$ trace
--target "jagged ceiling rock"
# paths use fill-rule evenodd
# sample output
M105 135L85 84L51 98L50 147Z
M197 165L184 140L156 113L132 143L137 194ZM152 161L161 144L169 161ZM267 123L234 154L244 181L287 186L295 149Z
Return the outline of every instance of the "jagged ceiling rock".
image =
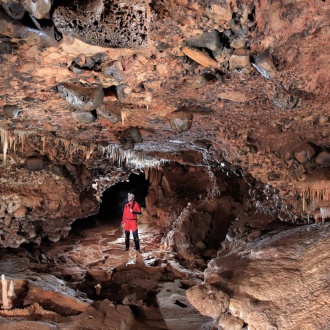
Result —
M55 8L53 15L53 21L58 30L65 34L76 36L86 42L95 45L108 47L131 48L143 48L149 46L149 39L148 35L149 29L149 12L147 4L144 0L112 1L109 0L87 1L74 0L73 2L61 1L57 8Z

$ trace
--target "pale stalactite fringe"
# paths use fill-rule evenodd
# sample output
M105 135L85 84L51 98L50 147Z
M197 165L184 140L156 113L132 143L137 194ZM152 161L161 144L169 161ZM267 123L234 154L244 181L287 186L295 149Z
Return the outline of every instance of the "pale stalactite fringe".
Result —
M86 160L90 159L92 153L96 150L101 153L103 157L109 158L114 163L118 163L118 166L125 164L134 166L139 169L150 168L159 168L169 161L164 159L146 158L142 152L137 152L133 150L123 150L119 148L119 145L114 144L110 144L106 147L98 146L94 144L90 144L89 146L82 145L75 141L71 141L59 138L55 138L54 141L58 147L63 147L65 152L69 154L72 158L73 154L82 153ZM42 151L44 154L47 148L46 143L47 141L45 136L36 136L35 133L30 131L14 130L9 131L3 128L0 128L0 141L2 146L4 163L6 160L8 151L13 149L16 153L16 144L21 144L22 152L24 151L26 136L32 136L32 140L37 144L41 145Z
M330 200L329 198L330 194L330 188L321 185L318 187L308 187L310 186L300 188L300 196L302 200L303 211L308 211L310 203L311 204L318 204L322 202L329 202Z

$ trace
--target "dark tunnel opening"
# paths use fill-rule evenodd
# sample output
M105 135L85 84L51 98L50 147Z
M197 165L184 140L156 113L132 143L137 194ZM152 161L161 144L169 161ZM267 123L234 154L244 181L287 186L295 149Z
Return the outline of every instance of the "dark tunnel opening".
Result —
M102 201L99 209L99 213L83 219L77 219L72 226L72 232L84 228L96 227L99 224L107 224L111 223L119 226L121 221L122 214L124 206L127 201L127 193L134 193L136 202L139 203L142 208L146 208L145 198L147 195L149 187L149 183L146 179L144 173L139 174L141 175L131 174L128 181L118 183L105 191L102 196Z

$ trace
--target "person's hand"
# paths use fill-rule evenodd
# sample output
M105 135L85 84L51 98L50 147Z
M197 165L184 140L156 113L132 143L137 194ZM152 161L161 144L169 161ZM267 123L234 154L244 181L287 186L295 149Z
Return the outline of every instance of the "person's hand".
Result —
M130 209L130 212L133 213L133 209Z

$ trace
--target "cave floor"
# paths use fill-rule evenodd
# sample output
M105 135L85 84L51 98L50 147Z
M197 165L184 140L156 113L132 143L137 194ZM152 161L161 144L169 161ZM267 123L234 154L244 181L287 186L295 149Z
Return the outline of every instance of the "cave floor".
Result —
M1 271L9 281L13 279L16 295L12 307L0 312L0 329L6 329L10 325L12 329L21 329L27 320L32 323L31 329L44 329L50 320L55 323L58 329L81 329L82 325L84 329L119 329L123 321L126 325L125 329L180 329L181 325L167 325L185 317L190 324L190 328L194 329L211 322L209 318L203 316L188 303L184 290L202 281L204 270L182 266L174 253L167 251L162 243L162 234L158 227L145 223L139 224L139 232L141 253L135 251L132 237L129 251L125 251L124 234L119 221L107 223L96 220L87 225L74 228L67 238L55 243L46 242L38 246L21 247L15 252L9 250L3 251L0 266ZM77 300L86 307L77 308ZM104 312L108 318L108 324L104 320ZM94 322L90 321L91 313ZM54 313L50 318L49 313Z

